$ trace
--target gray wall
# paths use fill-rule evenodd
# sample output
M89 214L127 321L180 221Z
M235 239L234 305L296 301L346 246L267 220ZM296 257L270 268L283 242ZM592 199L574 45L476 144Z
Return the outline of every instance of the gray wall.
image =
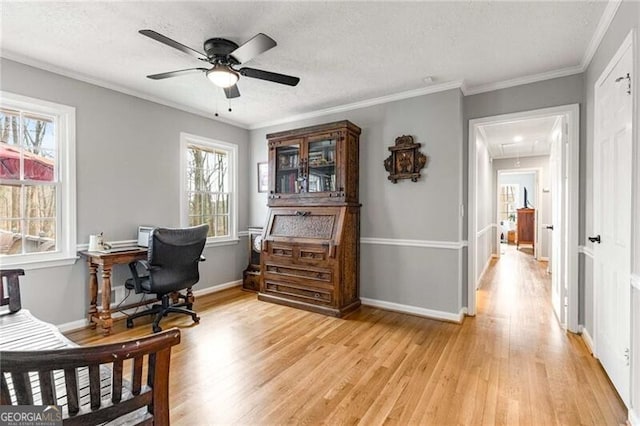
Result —
M458 89L389 103L251 131L251 169L255 169L255 163L267 160L266 134L276 131L347 119L362 128L360 140L360 168L361 234L363 238L402 239L459 242L462 222L458 212L461 201L462 175L462 95ZM363 244L361 251L361 293L362 297L458 314L461 307L460 263L462 250L370 244ZM429 159L417 184L406 180L395 184L388 181L382 162L389 154L387 147L393 145L395 138L402 135L413 135ZM251 223L263 225L267 215L266 194L257 194L253 177L251 183Z
M249 175L241 172L248 168L248 131L117 92L7 60L1 59L1 90L76 107L77 219L78 244L87 243L89 234L104 231L107 241L130 240L136 238L137 225L179 226L179 137L181 131L237 144L239 148L239 230L246 230L249 204L247 192ZM23 305L44 320L59 324L79 320L85 317L88 303L87 270L85 263L79 260L73 266L41 269L28 271L22 285ZM196 289L203 288L240 279L246 260L246 243L242 238L239 244L206 249L207 262L201 265L202 278ZM114 272L114 286L121 285L126 276L126 267Z
M581 235L581 243L591 248L593 244L584 239L586 235L592 235L598 231L593 228L593 194L592 190L593 168L594 120L594 85L630 31L635 29L635 49L633 53L635 60L635 77L632 86L637 90L640 85L640 45L638 32L640 28L640 3L636 2L625 1L620 6L589 66L584 74L585 112L587 124L583 166L584 172L583 176L588 190L580 193L585 195L584 210L586 214L584 231ZM632 339L633 351L631 389L631 404L637 416L640 411L640 340L639 336L640 327L640 292L634 288L632 296ZM583 255L584 302L585 306L583 324L590 335L594 337L593 320L593 262L591 258ZM635 234L635 254L632 259L633 274L640 275L640 228L637 219L633 223ZM635 141L635 159L639 158L638 151L640 147L638 139L638 112L636 104ZM636 175L636 197L640 197L640 184Z

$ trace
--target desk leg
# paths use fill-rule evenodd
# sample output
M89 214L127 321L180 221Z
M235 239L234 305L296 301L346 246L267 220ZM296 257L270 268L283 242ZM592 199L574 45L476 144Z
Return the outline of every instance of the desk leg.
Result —
M111 329L113 321L112 321L110 308L111 302L111 265L103 265L102 276L102 310L100 314L100 317L103 329L103 334L106 336L110 334Z
M95 329L97 324L94 319L98 317L97 302L98 287L97 282L97 265L93 264L90 259L88 261L89 277L89 284L90 304L88 312L88 317L89 323L92 329Z

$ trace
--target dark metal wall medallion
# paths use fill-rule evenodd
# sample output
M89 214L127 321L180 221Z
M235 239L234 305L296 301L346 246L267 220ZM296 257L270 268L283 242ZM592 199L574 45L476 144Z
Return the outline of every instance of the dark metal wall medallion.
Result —
M411 179L412 182L416 182L421 177L420 170L426 165L427 157L419 151L421 143L414 143L413 137L408 135L399 136L395 141L395 145L388 148L391 154L388 158L384 160L384 167L389 174L388 179L395 183L401 179Z

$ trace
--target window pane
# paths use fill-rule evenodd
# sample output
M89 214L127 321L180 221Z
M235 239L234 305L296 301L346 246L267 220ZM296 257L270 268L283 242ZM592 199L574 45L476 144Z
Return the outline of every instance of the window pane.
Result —
M0 148L0 178L9 179L20 179L20 168L22 151L18 146L2 145Z
M189 149L188 178L188 190L212 192L217 191L227 191L228 181L227 175L228 171L228 159L226 153L218 151L207 150L191 146Z
M212 209L210 197L210 194L204 193L192 193L189 197L189 216L200 216L198 217L208 216L212 215Z
M216 236L224 236L229 235L229 230L228 226L229 224L229 220L228 216L224 215L226 216L217 216L215 221L216 227Z
M20 197L21 187L12 185L0 185L0 219L19 219L21 216L21 207Z
M55 150L54 126L52 120L48 118L31 115L23 115L23 132L24 138L23 145L27 151L38 155L43 150Z
M40 149L37 154L29 151L24 151L24 179L42 181L55 181L55 151L52 150Z
M56 247L56 223L55 219L47 219L43 220L31 220L26 222L27 226L23 243L26 253L44 252L49 251L54 251Z
M14 220L0 219L0 255L16 254L20 254L22 249L22 244L20 226L20 220Z
M0 109L0 142L7 144L14 145L20 145L19 136L19 112L5 109Z
M29 186L25 187L25 195L26 217L29 218L38 218L42 219L47 218L56 218L56 186L42 185L44 186Z
M211 193L213 210L212 213L217 214L229 214L229 194L216 193L212 194Z

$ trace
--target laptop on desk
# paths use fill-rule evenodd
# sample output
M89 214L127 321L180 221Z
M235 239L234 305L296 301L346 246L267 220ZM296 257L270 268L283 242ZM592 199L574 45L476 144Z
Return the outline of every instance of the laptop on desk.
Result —
M149 243L149 238L150 234L154 227L146 226L139 226L138 229L137 241L137 245L135 246L118 247L101 250L99 250L100 253L109 254L141 250L148 249Z

